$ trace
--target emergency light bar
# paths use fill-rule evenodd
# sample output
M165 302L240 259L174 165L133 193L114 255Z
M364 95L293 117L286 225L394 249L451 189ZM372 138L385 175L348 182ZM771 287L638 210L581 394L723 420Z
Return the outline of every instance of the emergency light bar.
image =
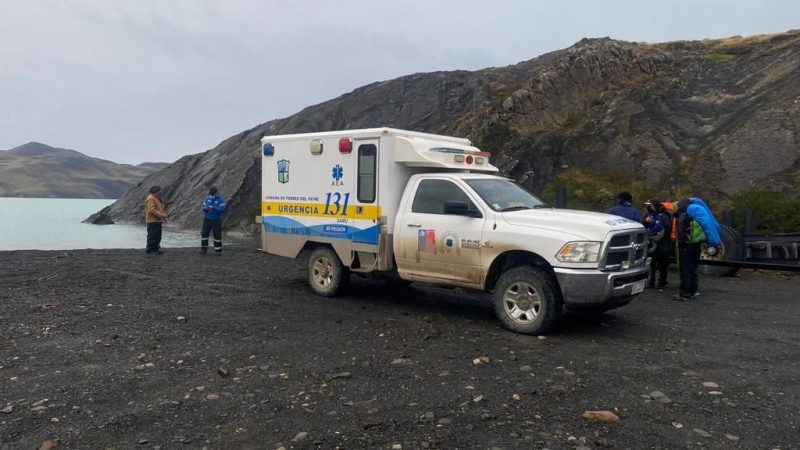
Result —
M350 138L341 138L339 141L339 149L340 153L348 153L348 154L352 152L353 144L353 140Z

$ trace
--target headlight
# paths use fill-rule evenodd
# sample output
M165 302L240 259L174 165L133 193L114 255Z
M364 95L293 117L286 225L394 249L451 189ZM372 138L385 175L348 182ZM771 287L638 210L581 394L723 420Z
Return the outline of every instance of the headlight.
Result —
M570 242L563 246L556 255L556 259L562 262L576 263L591 262L597 262L599 255L601 246L601 242L589 242L583 241L581 242Z

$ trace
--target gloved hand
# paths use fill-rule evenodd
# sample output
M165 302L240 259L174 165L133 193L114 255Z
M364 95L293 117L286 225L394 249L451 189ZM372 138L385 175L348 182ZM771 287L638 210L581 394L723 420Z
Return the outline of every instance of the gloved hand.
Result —
M706 254L710 256L715 256L718 252L718 251L717 247L712 246L708 246L706 250Z

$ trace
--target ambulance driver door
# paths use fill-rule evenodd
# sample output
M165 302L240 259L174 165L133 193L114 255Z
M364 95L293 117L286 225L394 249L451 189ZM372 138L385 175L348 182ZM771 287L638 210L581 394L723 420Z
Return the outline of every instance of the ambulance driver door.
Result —
M482 279L481 262L481 239L485 217L469 194L454 179L436 178L432 175L419 179L409 211L404 212L404 224L401 228L403 249L401 254L405 254L405 261L411 274L436 280L446 280L468 285L479 286Z

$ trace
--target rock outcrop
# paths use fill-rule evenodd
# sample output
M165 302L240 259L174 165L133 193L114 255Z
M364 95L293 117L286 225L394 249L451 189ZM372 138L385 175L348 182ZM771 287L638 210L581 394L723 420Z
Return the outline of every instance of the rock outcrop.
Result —
M567 167L616 176L625 181L646 180L663 193L690 192L715 200L754 186L797 194L800 158L800 31L743 38L649 44L587 38L566 49L508 67L479 70L416 74L368 85L334 99L305 109L288 118L267 122L230 138L202 154L188 156L142 181L114 204L89 219L140 223L142 201L150 184L162 185L176 224L194 228L201 218L197 205L210 185L217 185L230 200L231 208L225 220L225 228L247 228L258 213L260 194L260 164L259 139L265 135L387 126L468 137L483 149L495 153L495 162L505 175L519 179L534 172L533 189L542 189Z

